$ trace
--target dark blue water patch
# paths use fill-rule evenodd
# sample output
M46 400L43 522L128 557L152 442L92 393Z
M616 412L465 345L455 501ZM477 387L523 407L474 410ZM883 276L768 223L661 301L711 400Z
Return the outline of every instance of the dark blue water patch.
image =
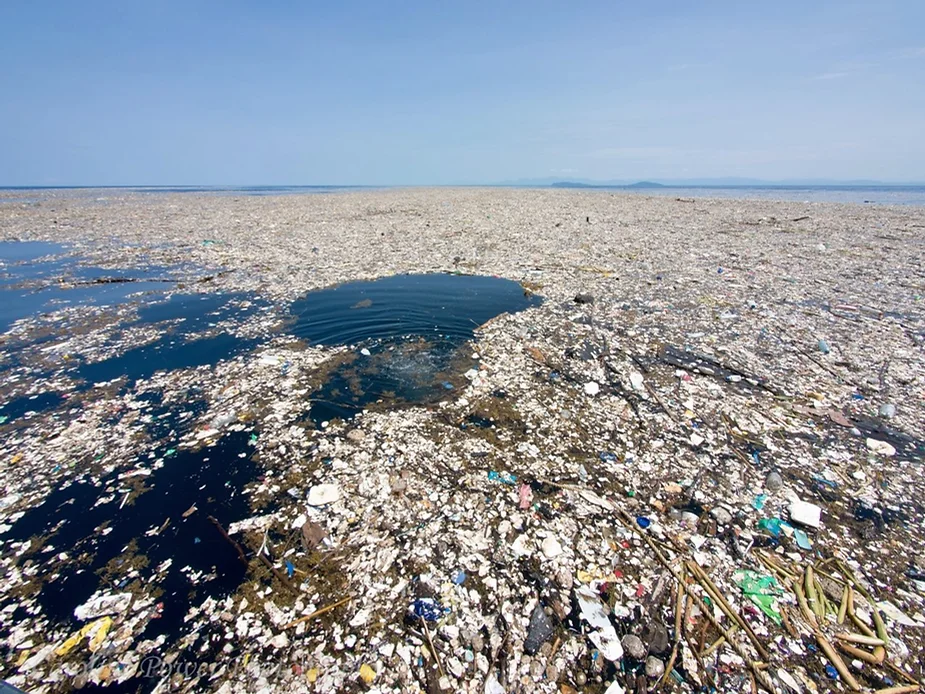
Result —
M377 339L384 340L414 336L460 344L472 338L475 328L504 312L516 312L541 304L541 298L528 293L519 283L496 277L447 274L428 274L424 275L397 275L376 280L351 282L312 292L292 304L291 311L296 320L291 332L311 344L336 345L354 344Z
M347 419L368 406L397 406L438 402L464 384L463 373L477 363L467 348L476 328L502 313L519 311L541 304L541 298L531 294L516 282L500 278L464 275L433 274L429 275L400 275L372 281L353 282L310 293L293 304L291 311L295 319L290 331L312 345L355 345L356 352L346 358L340 357L337 366L328 373L324 382L311 394L308 418L317 425L336 419Z
M0 425L15 422L30 413L41 413L51 409L65 402L62 393L52 391L35 395L18 397L0 406Z
M83 364L77 368L78 376L90 384L109 381L124 377L129 383L149 378L156 372L212 365L254 348L258 344L257 340L238 337L229 333L221 333L211 337L187 340L182 336L167 334L150 344L131 349L121 355L97 362Z
M120 509L128 484L109 477L98 486L88 482L76 482L52 492L41 505L29 510L3 537L4 544L42 537L58 551L66 550L70 557L91 557L85 565L64 567L42 551L24 559L39 566L39 579L46 580L37 598L43 613L53 624L77 626L72 611L92 596L96 590L107 585L114 592L142 587L128 578L131 557L123 549L134 542L135 556L147 558L147 567L141 569L141 576L151 576L158 565L170 558L174 561L164 579L158 582L163 608L138 638L153 638L166 634L169 646L184 630L183 618L191 605L208 597L221 598L237 589L248 569L208 517L213 516L224 526L249 516L249 506L241 490L257 477L257 469L249 454L249 432L232 432L223 437L215 446L197 451L182 451L167 456L165 466L143 480L148 489ZM213 577L193 586L179 569L187 567ZM117 488L114 501L95 506L109 484ZM154 527L163 529L153 537L145 534ZM112 529L107 535L97 531L103 524ZM182 514L195 505L197 510L185 519Z

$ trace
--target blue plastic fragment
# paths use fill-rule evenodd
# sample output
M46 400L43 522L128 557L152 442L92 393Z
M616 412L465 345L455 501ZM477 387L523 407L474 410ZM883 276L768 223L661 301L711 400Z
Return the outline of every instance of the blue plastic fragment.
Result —
M292 577L294 574L294 566L291 562L287 560L285 563L286 565L286 569L288 577Z
M514 485L516 482L516 476L510 473L504 472L503 474L496 471L488 471L488 481L499 482L510 485Z
M602 462L617 462L617 456L613 453L608 451L604 451L599 454L599 457Z
M457 585L462 585L465 581L467 577L466 573L462 570L458 570L452 577L452 582Z
M411 610L414 615L429 622L437 622L444 614L450 611L444 608L431 598L418 598L411 604Z
M837 680L840 678L838 672L834 666L830 664L826 664L825 669L827 675L830 679Z
M454 390L454 388L453 384L447 381L443 381L441 384L444 389L448 391L453 390Z
M753 507L757 510L762 510L764 506L765 501L766 501L769 495L763 493L756 496L753 502Z
M801 549L808 550L812 550L812 545L806 533L798 528L793 528L793 534L796 541L798 545Z
M649 518L642 516L638 516L636 519L637 524L643 529L647 528L651 525L651 521Z
M829 487L836 490L838 486L837 482L829 480L819 476L814 476L813 479L814 481L823 486Z

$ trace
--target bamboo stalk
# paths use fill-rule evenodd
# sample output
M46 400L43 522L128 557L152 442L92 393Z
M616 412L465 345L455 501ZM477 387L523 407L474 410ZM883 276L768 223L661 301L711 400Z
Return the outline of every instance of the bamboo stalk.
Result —
M859 684L836 651L820 631L815 630L815 637L821 648L832 663L845 683L854 691L860 691Z
M822 604L818 597L815 583L813 570L812 566L808 566L805 571L804 578L805 594L807 598L807 602L817 620L822 620L824 617L824 612L822 609Z
M683 615L685 597L685 593L683 585L679 583L677 593L675 609L675 642L668 662L661 677L655 686L654 691L658 691L667 680L674 666L677 656L684 626ZM680 573L681 581L686 581L686 576L683 567Z
M855 647L843 642L837 641L836 646L849 655L860 660L876 665L881 665L885 657L885 653L881 645L879 657L877 653L872 653Z
M819 628L813 613L808 606L803 590L803 588L799 581L795 581L793 584L793 589L797 599L798 604L804 617L813 629Z
M850 616L856 627L866 635L870 637L876 637L874 631L869 628L867 624L856 615L852 613Z
M773 693L777 690L768 675L758 665L758 661L753 660L742 646L732 638L731 633L727 633L725 629L720 625L701 598L693 592L691 588L682 580L679 572L673 568L668 560L657 546L652 542L648 536L639 529L623 511L617 511L616 514L618 518L626 527L639 535L647 544L660 563L670 572L684 589L688 596L714 626L726 637L734 651L747 662L755 674L757 681L768 691Z
M843 589L842 596L837 616L837 624L843 625L846 615L850 587L846 586Z
M282 629L287 629L300 623L307 621L330 611L352 600L352 595L327 606L314 611L308 615L299 618L285 625Z
M764 645L752 629L746 620L737 612L733 610L731 606L703 569L695 561L689 561L688 566L699 579L701 583L714 598L722 609L733 622L738 624L745 632L762 658L766 660L771 656Z
M835 635L835 638L843 641L865 645L874 646L881 646L885 645L882 640L877 637L873 637L851 633L840 633Z
M724 643L726 642L726 637L721 635L720 637L704 650L702 651L701 655L703 658L707 658L718 648ZM737 628L736 625L732 625L729 630L730 633L734 633Z
M909 694L920 691L919 684L913 685L899 685L876 690L874 694Z
M845 563L839 559L837 561L841 571L855 586L871 607L871 612L877 635L887 644L889 640L889 636L884 623L875 602L870 595L857 579L855 575Z

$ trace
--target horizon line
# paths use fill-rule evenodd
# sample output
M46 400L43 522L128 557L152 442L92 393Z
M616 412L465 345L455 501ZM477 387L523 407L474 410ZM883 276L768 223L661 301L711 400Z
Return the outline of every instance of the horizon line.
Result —
M465 187L552 187L558 184L573 184L577 186L622 188L650 184L666 187L687 187L726 188L839 186L861 188L875 186L906 187L925 187L925 181L892 181L853 179L846 180L828 179L763 180L742 178L740 183L720 182L724 180L733 181L737 179L719 177L699 179L639 179L632 182L622 182L590 179L545 177L541 179L523 179L499 182L467 183L275 183L223 183L219 184L183 183L107 184L26 184L0 185L0 191L18 190L143 189L186 188L217 189L336 188L440 188Z

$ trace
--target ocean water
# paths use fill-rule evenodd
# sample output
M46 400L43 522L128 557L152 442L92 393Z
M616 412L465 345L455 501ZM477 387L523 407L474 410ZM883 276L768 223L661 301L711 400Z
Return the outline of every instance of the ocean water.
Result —
M517 312L540 304L542 299L526 291L520 284L504 278L436 273L421 275L397 275L376 280L351 282L311 292L292 304L291 311L294 321L290 329L293 334L313 345L350 345L355 349L333 369L322 386L311 395L310 419L317 425L336 418L347 419L373 403L402 404L436 402L463 384L460 375L477 364L467 346L479 326L505 312Z
M733 186L643 187L621 186L562 186L557 188L579 190L608 191L626 194L680 198L747 199L801 202L826 202L876 205L925 206L925 186L833 186Z
M601 190L643 195L689 198L752 199L804 202L827 202L888 205L925 206L925 186L912 185L906 186L876 185L866 186L837 185L799 186L765 186L753 185L731 186L643 187L621 186L566 185L551 187L581 190ZM40 191L106 191L160 194L208 193L222 195L255 196L317 194L357 191L386 190L394 186L339 185L257 185L253 186L111 186L92 188L69 187L0 187L0 204L33 204L41 200L32 193ZM482 187L545 188L549 186L447 186L451 187Z

